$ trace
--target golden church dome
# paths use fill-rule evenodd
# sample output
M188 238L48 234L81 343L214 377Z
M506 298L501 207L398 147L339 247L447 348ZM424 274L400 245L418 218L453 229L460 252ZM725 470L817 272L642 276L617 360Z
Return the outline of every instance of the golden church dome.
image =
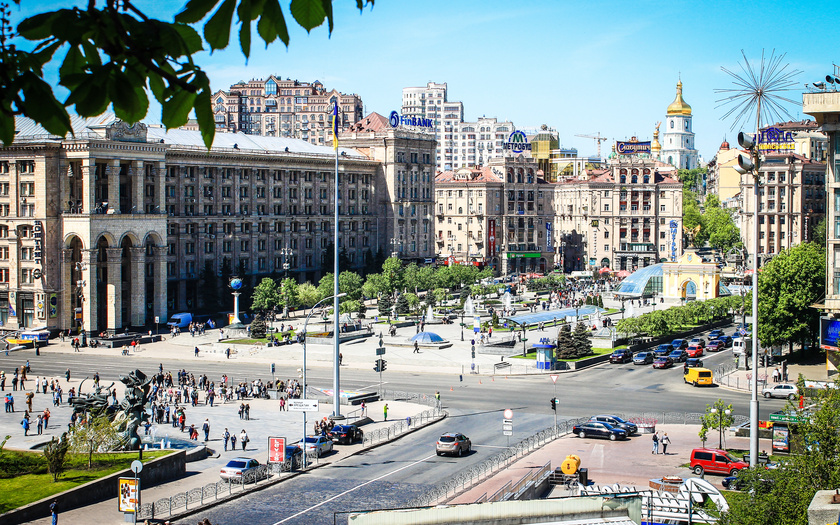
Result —
M691 115L691 106L685 102L682 96L682 82L678 80L676 97L674 101L667 107L667 115Z

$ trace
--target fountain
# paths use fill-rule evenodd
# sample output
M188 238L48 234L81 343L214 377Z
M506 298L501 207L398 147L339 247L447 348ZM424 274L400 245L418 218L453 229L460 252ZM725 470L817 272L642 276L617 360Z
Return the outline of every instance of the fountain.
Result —
M631 318L634 317L634 307L632 302L631 300L629 305L626 309L626 316Z
M475 308L473 304L472 298L470 295L466 300L464 304L464 314L467 316L473 316L475 313Z
M434 318L434 311L431 305L429 305L426 312L425 317L425 322L428 324L433 322Z
M511 295L509 291L506 291L503 297L502 301L505 309L507 310L511 310L513 302L513 300Z

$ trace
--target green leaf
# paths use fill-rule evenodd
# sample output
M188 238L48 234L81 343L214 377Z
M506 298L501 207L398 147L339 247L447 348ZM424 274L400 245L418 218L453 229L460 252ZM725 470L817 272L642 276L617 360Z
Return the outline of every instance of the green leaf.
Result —
M38 14L25 19L18 24L17 30L21 36L29 40L42 40L50 38L54 36L53 24L65 17L74 17L71 10L63 10Z
M71 89L77 85L81 80L84 74L84 70L87 65L87 60L79 48L74 46L69 49L59 70L60 84L65 86Z
M108 88L108 94L112 102L116 116L122 120L131 123L137 122L145 116L148 108L148 100L142 87L131 81L128 75L116 70L112 75Z
M219 0L189 0L182 11L175 16L174 20L179 23L188 24L196 23L203 19L215 6Z
M237 11L240 23L240 29L239 33L240 45L243 55L248 59L249 57L251 41L251 23L252 17L250 0L241 0Z
M267 45L279 37L282 42L288 47L289 41L289 36L287 27L282 10L279 4L278 0L266 0L263 9L262 14L257 25L258 32Z
M183 90L177 90L170 99L162 103L162 123L168 129L176 128L182 126L187 123L189 116L196 98L196 94Z
M322 24L326 15L321 0L292 0L290 10L295 20L308 32Z
M206 147L210 149L214 140L215 128L214 116L211 105L211 94L208 90L204 90L196 96L194 107L196 118L200 128L202 137Z
M210 44L211 50L221 49L226 48L229 42L231 26L236 0L224 0L223 4L218 9L204 27L204 36L206 41Z
M322 0L322 8L328 21L328 26L329 34L331 34L333 30L333 19L332 0Z
M155 73L150 73L148 77L148 82L149 88L155 97L159 102L163 102L166 98L164 92L165 88L165 84L161 76Z
M23 88L26 98L23 114L27 116L43 126L48 132L63 137L72 129L69 117L63 105L56 100L53 94L51 86L33 72L26 72L23 76Z
M15 136L15 120L14 116L9 115L4 112L0 112L0 142L1 140L5 147L11 145Z
M177 33L183 41L184 47L182 54L193 54L199 51L203 50L203 43L200 35L195 29L189 26L181 24L171 24L170 27L173 33ZM182 56L180 55L172 55L175 56ZM164 48L168 49L165 45Z
M86 75L84 79L73 89L65 102L65 106L75 105L76 112L81 116L86 117L99 115L105 111L108 105L107 92L106 88L109 74L108 70L104 68L98 68L93 73Z

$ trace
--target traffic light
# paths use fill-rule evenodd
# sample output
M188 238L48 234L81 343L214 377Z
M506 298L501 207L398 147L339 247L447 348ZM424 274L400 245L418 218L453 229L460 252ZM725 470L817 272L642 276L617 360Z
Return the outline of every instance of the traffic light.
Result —
M383 360L385 359L380 359L380 367L381 371L385 371L387 368L387 361Z
M474 360L475 359L476 352L475 354L475 348L474 343L471 347L471 356Z
M377 359L375 362L375 366L373 368L376 372L380 372L381 370L380 365L381 359Z
M556 411L556 398L553 397L550 399L551 409L554 411Z
M743 155L739 155L737 161L737 166L734 166L735 170L742 174L753 171L755 169L755 165L751 158L744 157ZM742 132L739 132L738 137L738 141L740 146L752 154L756 146L754 138Z

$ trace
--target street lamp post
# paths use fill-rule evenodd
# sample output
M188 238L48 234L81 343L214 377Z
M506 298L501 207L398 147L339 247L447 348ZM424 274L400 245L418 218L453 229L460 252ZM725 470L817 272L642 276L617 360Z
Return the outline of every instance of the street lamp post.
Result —
M463 309L462 308L461 315L461 341L464 341L464 317L465 313Z
M718 418L719 440L719 448L722 449L722 417L731 415L731 410L725 409ZM718 413L718 409L714 407L710 409L710 413L716 414Z
M306 373L307 369L306 362L308 337L307 336L307 325L312 315L320 304L331 299L339 298L348 295L345 293L341 293L334 296L330 296L322 299L315 304L306 318L303 328L303 353L302 376L303 385L302 386L302 398L306 400L307 388L307 378ZM303 437L304 441L303 468L306 469L306 449L305 445L306 431L306 411L303 411Z

